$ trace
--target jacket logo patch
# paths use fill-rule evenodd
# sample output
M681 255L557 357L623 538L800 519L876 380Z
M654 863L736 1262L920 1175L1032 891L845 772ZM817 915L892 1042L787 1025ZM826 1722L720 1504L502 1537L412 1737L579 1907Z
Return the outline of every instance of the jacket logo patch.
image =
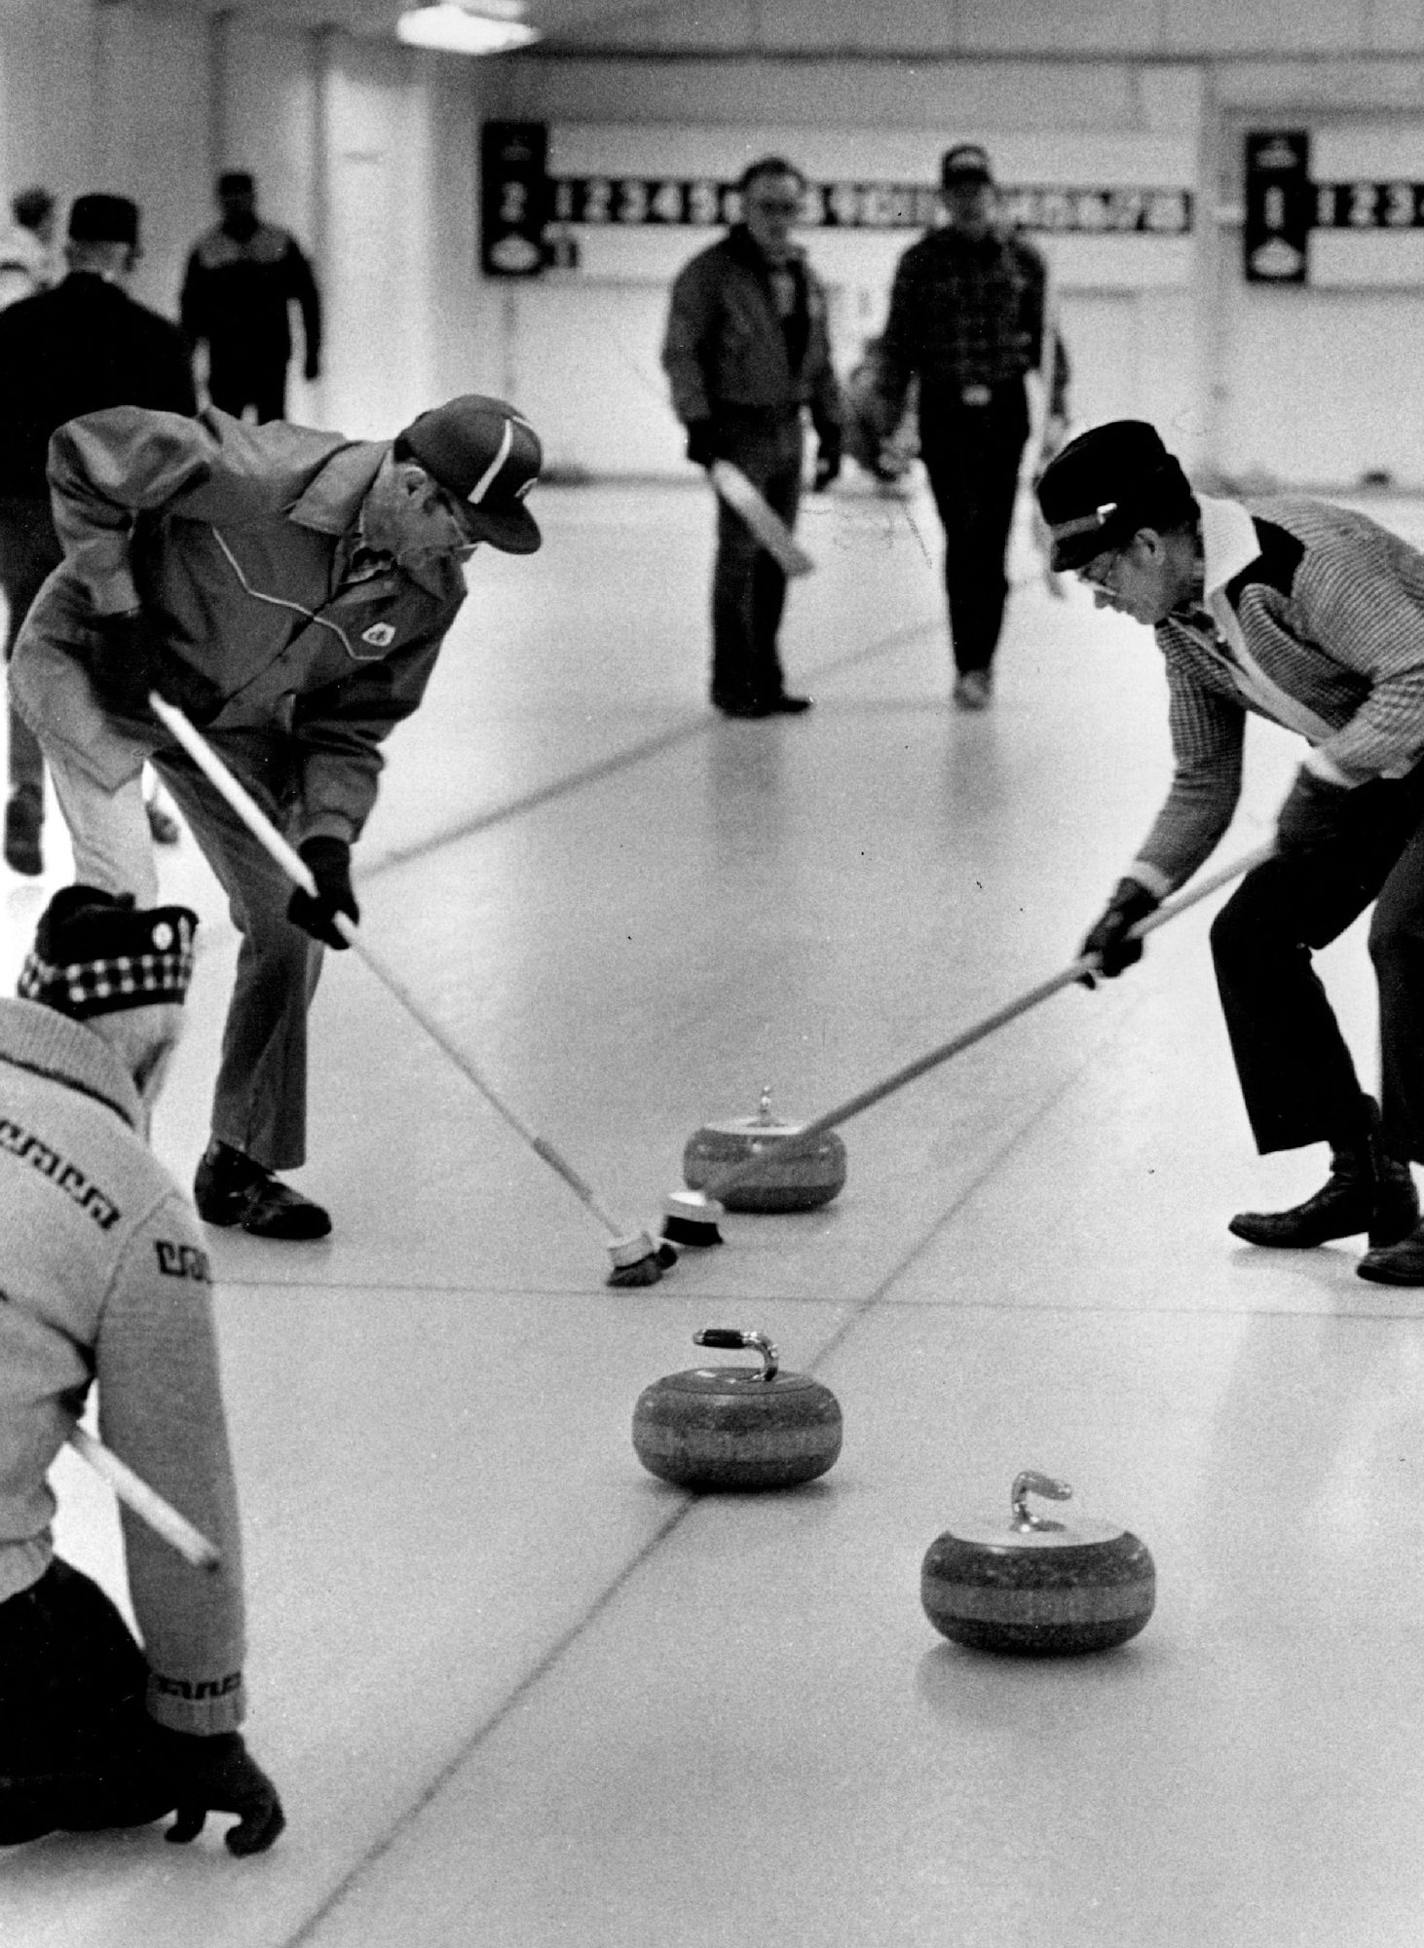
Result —
M361 640L375 648L385 648L393 642L396 633L394 627L387 623L374 623L361 633Z
M121 1215L118 1207L93 1184L79 1168L31 1133L8 1118L0 1118L0 1149L29 1164L67 1195L105 1231L111 1229Z
M210 1262L205 1252L189 1244L162 1240L154 1240L160 1273L164 1275L185 1278L205 1284L211 1284Z

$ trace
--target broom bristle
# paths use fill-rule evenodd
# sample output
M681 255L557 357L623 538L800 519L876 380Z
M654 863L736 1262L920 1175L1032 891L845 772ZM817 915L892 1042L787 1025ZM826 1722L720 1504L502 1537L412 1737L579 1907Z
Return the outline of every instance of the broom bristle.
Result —
M709 1247L722 1244L724 1240L715 1218L698 1219L680 1215L670 1215L664 1221L662 1235L667 1240L689 1247Z
M650 1251L647 1256L630 1265L615 1267L610 1273L606 1281L607 1286L617 1288L642 1287L653 1285L661 1280L663 1269L657 1253Z
M664 1270L673 1268L679 1260L680 1251L676 1243L665 1237L660 1240L656 1255L659 1266Z

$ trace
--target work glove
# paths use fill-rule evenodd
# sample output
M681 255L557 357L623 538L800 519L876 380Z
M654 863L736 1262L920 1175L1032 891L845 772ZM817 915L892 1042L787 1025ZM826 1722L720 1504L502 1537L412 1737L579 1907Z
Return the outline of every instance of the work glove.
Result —
M156 1761L171 1781L175 1796L175 1821L165 1832L167 1842L188 1844L202 1832L209 1812L237 1814L239 1823L225 1831L224 1841L230 1853L243 1858L269 1849L286 1826L285 1816L274 1785L247 1752L242 1736L237 1732L205 1736L183 1734L155 1726Z
M359 909L353 892L350 874L351 848L346 841L333 837L322 836L309 839L298 848L299 855L311 873L316 887L315 899L301 889L295 889L288 904L287 919L325 945L340 950L350 945L335 925L336 914L343 914L354 923L359 923Z
M822 493L840 474L842 462L840 442L821 440L813 477L812 492Z
M686 426L686 458L694 465L706 468L718 457L715 422L709 418L690 421Z
M1282 854L1300 854L1337 840L1341 835L1340 815L1349 796L1349 788L1332 784L1303 767L1299 771L1278 815L1275 837L1276 852Z
M1154 911L1160 903L1159 899L1138 881L1125 876L1119 882L1104 912L1085 938L1080 949L1080 957L1096 959L1096 971L1078 976L1080 984L1092 989L1096 984L1095 974L1113 979L1142 958L1143 941L1129 938L1130 929Z

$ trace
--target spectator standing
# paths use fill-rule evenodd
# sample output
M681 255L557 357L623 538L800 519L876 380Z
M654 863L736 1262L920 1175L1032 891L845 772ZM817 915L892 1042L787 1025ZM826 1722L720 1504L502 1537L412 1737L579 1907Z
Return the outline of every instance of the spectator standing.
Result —
M211 1811L240 1815L226 1842L239 1855L270 1847L285 1823L275 1789L247 1754L243 1739L245 1626L237 1505L221 1394L206 1254L190 1205L147 1147L148 1120L178 1031L192 962L195 915L180 906L140 911L93 888L67 886L49 904L19 978L19 999L0 1002L0 1077L5 1107L5 1141L0 1144L0 1376L0 1844L19 1844L52 1831L140 1825L178 1811L169 1839L192 1840ZM195 1570L124 1509L124 1563L143 1648L99 1585L54 1554L49 1470L97 1381L100 1434L116 1453L219 1549L216 1572Z
M304 343L304 377L313 382L321 376L322 306L311 264L291 233L259 219L255 178L246 171L228 171L216 178L216 193L222 219L200 238L188 257L181 293L181 321L192 347L207 347L207 399L223 411L241 419L250 408L259 422L285 419L287 376L293 348L290 309L294 302L300 310Z
M483 541L510 553L532 553L541 537L523 502L541 467L541 446L530 424L504 402L468 394L420 415L392 442L357 441L279 421L254 427L211 408L195 419L124 406L70 421L51 440L49 478L64 561L35 602L14 651L11 687L50 764L82 882L150 904L157 888L139 781L143 761L152 759L225 891L242 939L214 1097L212 1136L194 1182L198 1212L208 1221L274 1239L316 1239L331 1230L327 1211L273 1175L305 1162L308 1013L326 947L345 948L336 915L357 919L350 854L375 801L384 738L419 705L442 643L467 593L461 565ZM297 891L200 770L153 719L147 699L154 689L205 726L212 745L308 864L318 897Z
M982 146L965 143L949 148L941 162L942 224L909 248L898 262L879 351L884 425L896 425L911 381L917 379L920 452L945 536L944 573L955 670L954 701L965 709L983 709L991 702L993 662L1003 625L1008 592L1008 548L1022 460L1031 425L1027 375L1045 365L1047 269L1038 250L996 222L996 192L989 158ZM1068 362L1061 341L1054 332L1044 451L1058 444L1067 415Z
M52 249L54 229L55 200L50 191L37 185L19 191L11 200L11 224L0 243L0 310L48 286L53 277Z
M46 466L50 436L63 422L101 408L125 403L190 415L196 406L186 348L178 327L130 298L126 286L140 255L138 206L127 197L95 193L76 197L69 213L65 254L68 272L56 287L22 300L0 313L0 579L7 605L6 661L41 585L63 558L51 513ZM3 841L5 859L14 871L34 876L43 870L44 764L35 736L12 705L9 711L9 776Z
M720 241L693 257L674 281L662 355L676 412L686 431L686 457L700 467L722 458L738 466L789 529L794 526L802 488L804 415L808 409L820 441L813 490L822 491L838 474L841 462L841 402L830 353L825 291L791 234L804 200L805 179L795 166L777 156L751 163L739 182L743 216ZM777 640L786 597L787 575L735 512L719 499L712 597L711 701L725 716L749 718L806 711L811 698L787 694Z

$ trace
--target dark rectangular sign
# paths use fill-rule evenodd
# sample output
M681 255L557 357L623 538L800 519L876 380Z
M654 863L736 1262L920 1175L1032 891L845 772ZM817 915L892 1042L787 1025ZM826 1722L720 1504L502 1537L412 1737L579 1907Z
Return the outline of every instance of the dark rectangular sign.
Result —
M1314 213L1314 193L1309 179L1310 139L1306 130L1249 134L1246 138L1245 172L1244 263L1246 281L1303 285L1307 280L1307 240Z
M545 263L544 233L549 213L548 125L536 122L489 121L481 129L481 268L490 277L526 277L538 275Z

